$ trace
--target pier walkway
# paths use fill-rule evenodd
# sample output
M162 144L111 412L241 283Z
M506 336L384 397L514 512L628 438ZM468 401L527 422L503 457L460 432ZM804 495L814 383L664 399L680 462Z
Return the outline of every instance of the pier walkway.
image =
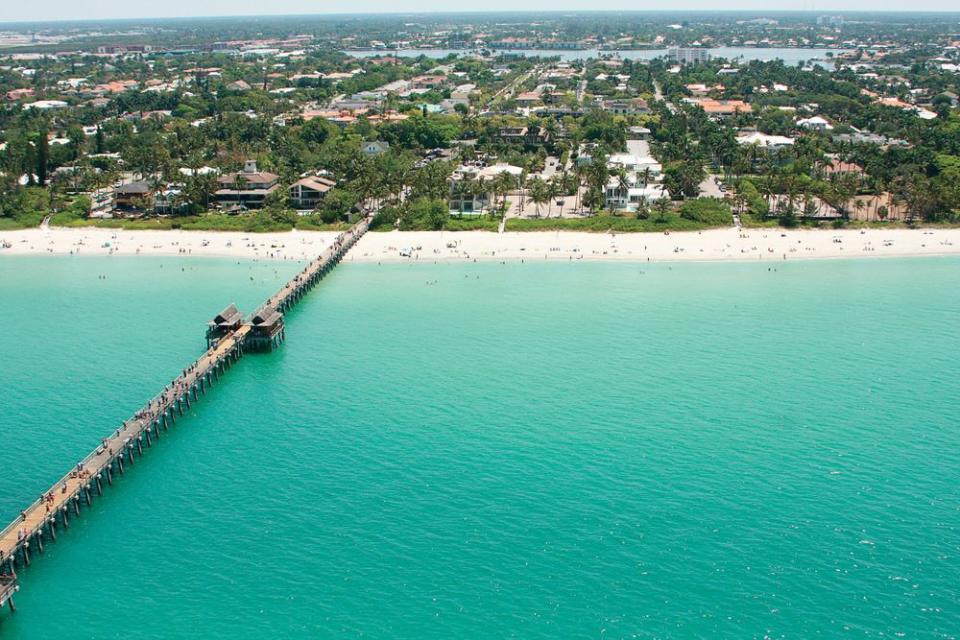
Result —
M277 292L267 300L266 305L273 307L281 311L287 311L320 279L338 264L341 259L369 228L370 220L364 219L336 238L333 243L299 273L292 278Z
M68 529L71 516L79 517L81 505L89 506L94 496L102 496L104 484L112 485L116 474L123 474L144 451L144 444L148 448L202 395L248 350L277 347L285 338L282 312L288 311L325 275L330 271L369 228L370 218L365 218L337 237L333 243L266 301L248 321L240 321L241 316L233 305L229 307L238 320L211 327L207 334L208 348L199 358L189 364L153 398L100 442L98 446L20 513L18 517L0 532L0 610L6 603L14 610L13 596L19 589L16 570L30 564L32 554L43 553L44 543L56 540L58 529Z

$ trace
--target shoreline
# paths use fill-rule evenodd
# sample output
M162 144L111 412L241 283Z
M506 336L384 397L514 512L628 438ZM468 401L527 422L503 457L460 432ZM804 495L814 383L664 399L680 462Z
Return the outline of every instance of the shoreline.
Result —
M484 231L369 232L346 257L347 262L589 261L670 262L782 261L816 259L892 257L941 257L960 255L960 228L894 229L789 229L773 228L737 229L733 227L690 232L650 233L598 233L563 231L534 231L497 233ZM338 233L326 231L297 231L262 233L222 231L128 230L53 227L0 232L0 242L10 243L10 248L0 249L0 257L33 255L210 257L284 261L311 260L332 242Z

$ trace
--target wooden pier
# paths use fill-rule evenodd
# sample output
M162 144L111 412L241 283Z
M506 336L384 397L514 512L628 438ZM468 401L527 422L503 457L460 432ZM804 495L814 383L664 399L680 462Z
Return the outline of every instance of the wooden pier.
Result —
M370 218L365 218L337 237L333 243L273 295L246 322L233 304L229 306L209 323L207 331L207 350L131 417L101 441L97 447L32 503L22 510L18 517L0 532L0 610L5 604L15 611L13 596L19 589L17 571L29 566L33 557L69 527L70 519L80 516L81 506L90 506L94 497L103 496L104 485L110 486L163 434L246 352L276 348L285 340L284 313L288 311L318 282L337 265L346 253L369 228Z
M15 573L0 573L0 610L5 604L9 603L11 611L15 611L15 606L13 596L19 589Z

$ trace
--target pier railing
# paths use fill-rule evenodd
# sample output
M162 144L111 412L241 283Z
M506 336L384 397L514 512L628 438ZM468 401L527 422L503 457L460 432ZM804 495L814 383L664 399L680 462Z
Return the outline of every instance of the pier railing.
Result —
M37 551L43 551L43 534L56 528L58 514L64 526L68 526L70 507L78 515L81 498L90 504L95 484L98 493L102 495L102 484L105 479L112 483L114 465L122 474L124 462L132 463L135 450L142 455L144 439L150 447L153 439L159 438L161 426L169 425L175 412L183 413L183 407L187 406L209 387L222 370L226 361L238 357L242 348L242 339L249 328L242 327L189 365L164 391L158 394L118 428L37 499L21 512L19 517L0 531L0 569L6 561L12 568L19 551L22 562L29 564L31 541L35 542Z
M249 340L251 349L262 350L270 350L285 341L285 334L283 314L290 310L308 291L339 263L342 258L349 250L368 230L372 217L365 217L346 231L338 235L332 243L261 305L248 323L252 325L252 330Z
M347 231L340 234L336 239L302 270L288 281L285 285L266 301L264 305L284 311L293 306L299 299L299 294L308 289L315 283L317 278L332 269L357 241L367 232L372 218L367 217L358 222Z
M19 589L16 574L6 574L0 573L0 607L1 609L8 600L10 602L11 609L13 609L13 595Z
M19 565L29 565L34 551L44 552L44 541L55 541L58 528L68 528L71 510L74 516L79 516L81 503L91 504L94 492L103 495L103 482L113 485L114 473L125 474L125 466L133 465L136 454L143 455L145 441L148 448L164 432L211 386L250 348L254 348L258 333L258 327L248 321L209 342L207 350L119 427L38 498L21 511L20 516L0 531L0 608L6 601L13 610L13 593L19 589L15 572ZM369 228L371 218L367 217L336 237L333 243L288 282L261 307L286 312L315 284L340 261L345 254ZM284 337L281 314L279 331L270 338Z

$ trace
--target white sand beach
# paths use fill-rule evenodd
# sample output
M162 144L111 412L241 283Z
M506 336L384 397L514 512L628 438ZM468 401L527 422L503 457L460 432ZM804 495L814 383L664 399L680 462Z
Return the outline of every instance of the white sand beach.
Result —
M217 232L168 230L128 231L99 228L72 228L52 227L0 232L0 247L7 243L10 248L0 248L0 255L29 255L130 256L135 255L168 256L227 257L242 259L309 260L319 254L337 236L335 232L301 232L296 231L275 233Z
M773 261L808 259L960 255L960 229L819 230L743 229L728 228L697 232L645 233L623 234L568 232L528 232L516 233L464 232L369 232L347 256L347 261L365 262L408 261L513 261L518 260L699 261L756 260ZM221 257L275 260L307 260L318 254L337 235L332 232L297 231L259 234L238 232L170 231L123 231L94 228L51 228L0 232L0 245L11 245L0 250L0 255L130 255Z
M803 230L763 229L741 230L730 228L698 232L644 233L520 232L499 234L486 232L414 232L368 233L348 256L347 260L540 260L677 261L764 260L771 261L824 258L887 256L960 255L960 229L876 230Z

